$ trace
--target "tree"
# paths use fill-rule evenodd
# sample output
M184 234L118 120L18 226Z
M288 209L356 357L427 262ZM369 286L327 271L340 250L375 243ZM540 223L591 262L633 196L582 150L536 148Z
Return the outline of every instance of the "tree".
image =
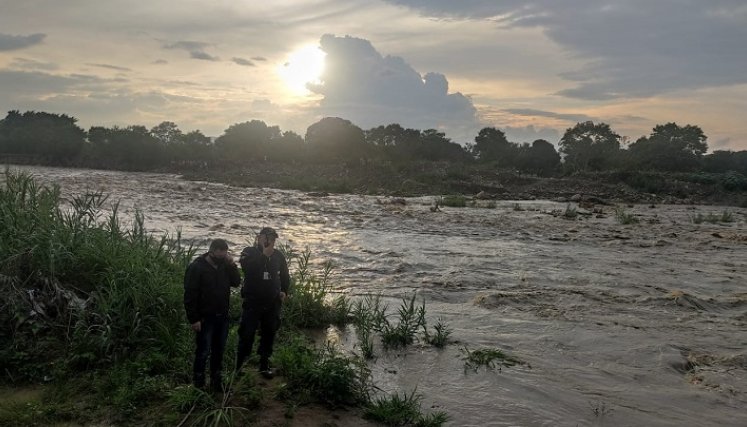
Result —
M254 159L263 159L267 154L267 146L271 140L280 137L280 130L278 126L268 126L264 121L256 120L231 125L215 142L215 147L218 151L218 156L224 161L234 163L239 163Z
M174 122L165 121L152 128L150 132L152 136L162 144L167 145L181 143L182 132Z
M682 128L675 123L666 123L668 124L655 126L651 134L647 137L641 137L629 147L630 160L635 167L639 168L672 171L682 171L693 170L700 165L702 156L707 150L707 137L698 126L687 125Z
M438 161L443 161L462 162L467 161L472 157L465 151L463 147L445 136L445 134L434 129L428 129L421 132L421 138L422 143L421 148L421 154L420 158L427 160Z
M326 117L311 125L307 130L305 140L311 156L321 161L346 160L354 159L364 157L366 153L365 136L363 131L349 121L335 117Z
M0 121L0 153L28 155L57 162L63 161L69 161L79 154L85 143L85 131L76 125L77 119L71 116L40 112L28 111L22 114L18 111L10 111L4 119Z
M495 162L500 166L505 167L515 165L516 157L518 153L518 146L508 141L504 132L493 127L487 127L480 130L478 134L475 138L475 144L471 147L473 155L481 162Z
M291 162L299 160L305 157L306 150L303 137L292 131L284 131L280 137L272 140L270 144L270 148L268 158L274 161L285 162Z
M572 128L567 129L560 141L560 151L563 155L566 168L572 171L585 170L605 170L616 165L620 148L621 136L611 130L610 126L605 123L594 124L591 120L583 123L578 123Z
M421 131L414 129L405 129L400 125L395 123L384 126L379 126L365 132L366 143L373 147L381 153L387 158L394 161L410 161L419 158L422 154L422 146Z
M519 153L517 159L517 165L520 170L542 176L546 176L550 175L557 170L560 165L560 156L553 145L549 142L543 139L539 139L530 144L523 144L519 149Z

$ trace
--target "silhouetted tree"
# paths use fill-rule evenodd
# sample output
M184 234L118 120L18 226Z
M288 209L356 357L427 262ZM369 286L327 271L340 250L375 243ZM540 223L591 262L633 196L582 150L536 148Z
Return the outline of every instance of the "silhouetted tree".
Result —
M255 159L263 159L267 154L267 146L271 140L280 137L280 130L278 126L268 126L264 121L256 120L231 125L215 142L218 157L223 161L230 163L240 163Z
M478 134L475 138L475 144L471 147L473 155L481 162L494 162L502 167L515 166L515 161L518 154L518 146L508 141L504 132L493 127L487 127L480 130Z
M441 161L464 162L470 160L471 156L467 153L463 147L445 136L445 134L434 129L429 129L422 131L421 136L422 145L420 158L426 160Z
M358 127L347 120L335 117L326 117L308 127L305 138L309 151L311 157L321 161L350 160L365 157L366 153L366 149L364 132Z
M693 170L699 167L702 156L707 150L707 137L698 126L687 125L683 127L679 126L675 123L668 123L664 125L657 125L649 137L641 137L629 147L629 160L636 169L651 169L669 171L682 171Z
M594 124L591 120L583 123L578 123L572 128L567 129L560 141L560 151L564 156L564 161L566 168L572 171L585 170L591 170L596 171L609 169L616 165L620 148L621 136L612 131L609 125L605 123Z
M304 144L304 139L299 135L292 131L284 131L281 136L271 141L268 156L270 160L281 162L289 162L301 160L306 157L306 148Z
M411 161L420 157L423 146L423 142L421 138L421 131L414 129L405 129L400 125L395 123L370 129L365 134L366 142L377 149L384 157L392 161L403 162Z
M547 176L557 171L560 165L560 156L553 145L549 142L543 139L539 139L530 144L523 144L519 147L516 165L521 171L531 173L542 176Z
M66 163L79 154L85 142L85 131L76 125L77 119L71 116L40 112L28 111L22 114L18 111L10 111L4 119L0 121L0 153L28 155L44 159L49 162Z

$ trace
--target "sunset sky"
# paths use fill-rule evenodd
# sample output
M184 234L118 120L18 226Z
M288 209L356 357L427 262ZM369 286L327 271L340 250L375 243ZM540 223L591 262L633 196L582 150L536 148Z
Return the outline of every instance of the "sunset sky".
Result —
M515 143L544 138L555 144L564 130L583 120L603 121L633 140L650 132L655 123L699 124L708 136L710 149L747 150L747 3L743 0L460 0L321 1L175 0L160 1L84 0L0 0L0 110L39 110L74 115L83 127L140 124L150 127L164 120L175 121L184 131L199 129L209 136L219 136L228 125L257 118L303 135L308 126L326 115L346 118L364 129L393 122L420 129L437 128L459 143L470 142L482 126L502 128Z

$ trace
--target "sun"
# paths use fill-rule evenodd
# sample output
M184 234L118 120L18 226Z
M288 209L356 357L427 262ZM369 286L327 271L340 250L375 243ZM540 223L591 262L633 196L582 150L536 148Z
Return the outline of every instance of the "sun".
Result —
M320 83L320 78L324 69L326 53L321 50L318 46L310 45L298 49L289 54L287 61L279 67L278 71L281 77L290 91L297 95L304 95L309 93L307 86L308 83Z

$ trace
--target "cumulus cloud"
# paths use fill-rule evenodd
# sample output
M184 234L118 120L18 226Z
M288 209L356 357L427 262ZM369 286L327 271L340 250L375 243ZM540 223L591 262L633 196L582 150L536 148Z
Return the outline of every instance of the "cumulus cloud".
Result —
M323 96L319 109L321 115L334 115L346 118L364 128L397 122L403 126L424 129L435 128L445 132L459 142L471 139L480 127L474 106L470 98L458 92L450 93L447 78L442 74L431 72L422 75L401 57L381 55L368 40L347 36L343 38L325 34L320 41L320 48L326 53L325 70L321 78L322 84L308 84L310 90Z
M212 46L208 43L193 41L178 41L174 43L165 45L164 48L167 49L185 50L189 53L191 58L200 60L215 61L220 61L219 57L208 54L205 50L205 48Z
M26 36L14 35L0 33L0 51L8 51L21 49L41 43L46 36L46 34L38 33Z
M251 67L256 65L251 61L244 58L238 57L234 57L233 56L232 61L238 65L246 66L250 66Z
M669 0L665 1L631 0L623 2L610 0L570 0L559 2L555 0L467 0L456 2L445 0L386 0L392 3L415 9L428 16L462 19L488 19L505 28L520 27L534 27L542 29L546 35L579 59L578 70L561 75L576 86L557 92L562 96L591 100L607 100L619 98L648 97L669 91L747 83L747 42L747 7L742 0Z

